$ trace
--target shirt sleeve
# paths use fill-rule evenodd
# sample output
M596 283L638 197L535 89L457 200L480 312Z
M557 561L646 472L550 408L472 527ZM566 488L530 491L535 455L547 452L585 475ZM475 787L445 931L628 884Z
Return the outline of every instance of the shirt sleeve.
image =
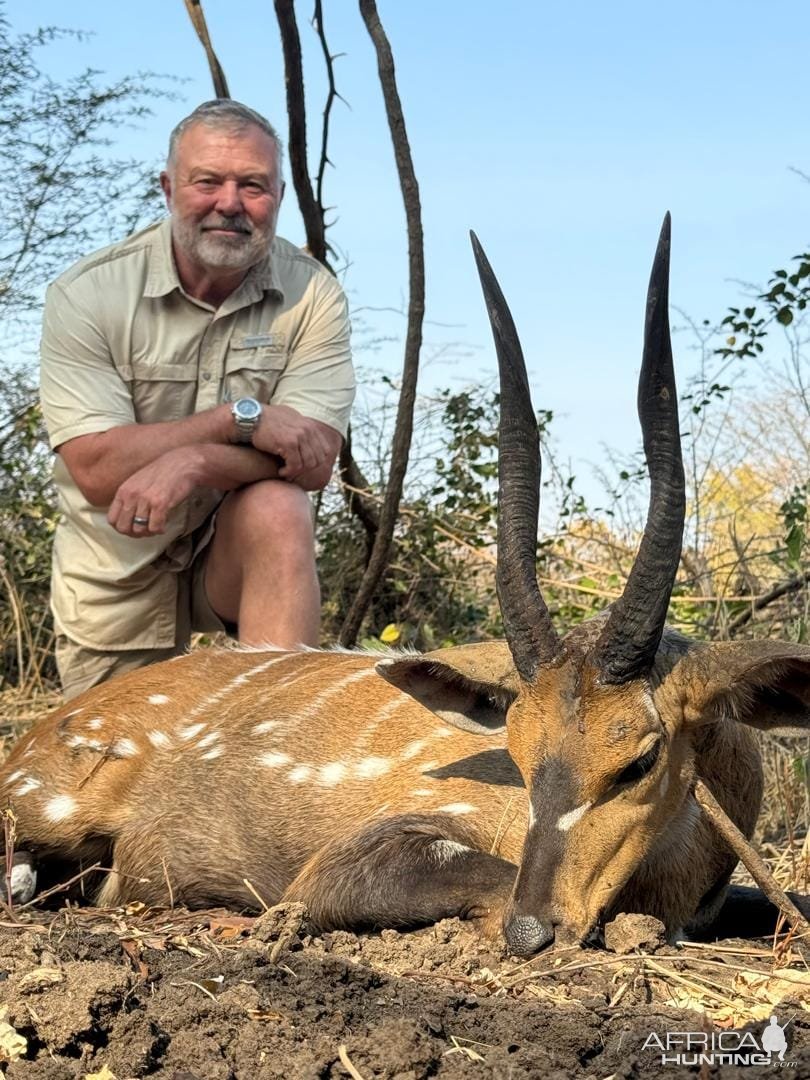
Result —
M51 448L56 449L63 443L80 435L104 431L113 427L135 422L134 407L129 389L114 365L109 346L95 313L82 295L84 291L76 281L64 286L58 281L49 286L46 296L41 345L40 388L42 409Z
M312 295L308 315L302 322L290 347L289 360L273 392L271 404L290 406L306 417L320 421L335 429L345 438L355 393L355 381L350 348L350 323L345 295L336 280L327 273L321 272L313 277L311 284Z

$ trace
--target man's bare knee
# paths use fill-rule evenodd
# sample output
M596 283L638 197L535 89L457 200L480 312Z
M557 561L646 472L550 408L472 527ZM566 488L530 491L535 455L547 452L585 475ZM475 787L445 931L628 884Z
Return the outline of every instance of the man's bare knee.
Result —
M218 528L225 526L243 543L257 542L265 544L281 541L303 544L314 542L314 534L311 502L306 492L294 485L281 480L267 480L252 484L227 497L220 510Z

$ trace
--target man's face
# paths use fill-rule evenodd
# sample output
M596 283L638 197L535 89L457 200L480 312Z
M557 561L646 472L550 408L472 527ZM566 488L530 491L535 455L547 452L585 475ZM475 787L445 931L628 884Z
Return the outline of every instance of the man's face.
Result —
M186 130L178 141L172 171L161 173L161 182L172 217L172 231L177 257L204 271L229 271L246 270L265 256L273 239L283 188L279 174L276 145L265 132L254 126L234 131L198 123Z

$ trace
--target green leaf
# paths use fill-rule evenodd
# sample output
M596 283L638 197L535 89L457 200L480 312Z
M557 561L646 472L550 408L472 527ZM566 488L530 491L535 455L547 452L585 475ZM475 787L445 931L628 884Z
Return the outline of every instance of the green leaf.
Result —
M785 306L777 312L776 317L777 321L783 326L787 326L791 324L794 318L793 313L790 307Z

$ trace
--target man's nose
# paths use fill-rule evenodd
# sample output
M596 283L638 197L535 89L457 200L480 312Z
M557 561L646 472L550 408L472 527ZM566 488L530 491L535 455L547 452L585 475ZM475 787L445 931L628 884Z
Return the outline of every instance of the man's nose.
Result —
M218 192L215 206L218 211L224 214L235 214L241 212L243 208L238 184L234 181L225 181L220 187Z

